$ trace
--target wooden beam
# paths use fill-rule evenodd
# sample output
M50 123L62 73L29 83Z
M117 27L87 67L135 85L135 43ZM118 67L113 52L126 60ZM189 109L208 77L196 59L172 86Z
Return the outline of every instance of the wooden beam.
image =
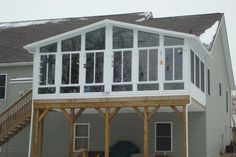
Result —
M117 108L115 108L113 112L112 112L110 117L110 121L113 119L120 109L119 107Z
M83 112L85 109L86 108L81 108L74 116L74 123L76 121Z
M172 110L176 112L179 117L180 117L182 121L183 118L183 115L175 106L171 106Z
M148 107L144 107L144 119L143 117L144 125L144 141L143 145L144 149L144 157L148 157Z
M40 122L46 115L50 110L51 109L47 109L44 111L43 112L40 116L38 120Z
M184 157L188 157L188 144L187 135L188 137L187 130L187 116L188 112L185 105L184 107L183 105L183 110L182 114L183 113L182 128L183 143L183 155Z
M104 114L101 110L100 108L95 108L98 114L103 118L104 118Z
M37 109L47 108L51 109L55 109L76 108L106 108L127 107L147 107L152 106L150 107L167 106L181 106L185 105L189 103L189 97L190 96L187 95L183 96L164 96L140 97L120 98L99 98L79 99L73 99L53 100L34 100L35 105L33 106Z
M61 109L60 109L67 119L69 122L70 120L70 116L68 112L63 108Z
M141 118L142 119L144 119L144 115L143 114L137 107L133 107L133 108L136 112Z
M155 113L159 110L160 106L159 106L157 107L156 107L151 111L149 115L148 120L150 120Z
M109 153L110 141L110 108L106 108L105 117L105 157L109 157Z
M73 157L73 147L74 133L74 109L72 108L70 112L69 119L69 137L68 152L68 157Z

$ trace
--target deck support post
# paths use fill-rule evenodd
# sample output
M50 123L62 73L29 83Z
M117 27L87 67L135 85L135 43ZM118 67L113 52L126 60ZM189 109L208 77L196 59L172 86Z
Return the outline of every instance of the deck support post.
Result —
M39 122L40 114L40 110L38 109L33 113L35 113L34 116L34 123L35 127L34 125L33 142L33 152L32 150L33 157L41 157L42 147L42 138L43 124L43 120L42 118Z
M144 107L144 115L143 113L144 117L143 115L144 125L144 145L143 143L144 151L144 157L148 157L148 119L149 121L148 112L148 107Z
M188 119L188 113L186 105L184 106L183 107L183 113L182 111L183 117L182 115L183 119L182 131L183 135L182 135L183 137L183 155L184 157L188 157L189 156L188 153L188 121L187 123Z
M68 157L73 157L73 145L74 131L74 117L75 111L74 113L74 108L71 108L71 110L69 118L69 138L68 153Z
M105 115L105 157L109 157L109 153L110 139L110 108L106 108Z

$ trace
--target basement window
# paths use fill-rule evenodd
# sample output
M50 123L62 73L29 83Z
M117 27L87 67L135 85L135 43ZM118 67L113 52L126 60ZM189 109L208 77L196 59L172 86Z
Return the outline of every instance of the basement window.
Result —
M90 134L90 124L88 123L76 123L74 126L74 151L78 151L82 149L84 149L89 150Z
M6 77L7 79L6 74L0 74L0 100L3 99L5 99L6 95L6 81L7 83L6 79Z
M172 150L172 123L170 122L156 122L155 125L155 151L158 152L171 152Z

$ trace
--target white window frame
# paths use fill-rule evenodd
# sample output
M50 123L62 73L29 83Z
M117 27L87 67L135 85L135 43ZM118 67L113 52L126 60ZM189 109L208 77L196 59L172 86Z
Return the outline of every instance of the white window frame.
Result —
M154 148L155 152L173 152L173 123L171 122L155 122L154 126L155 124L154 129L155 127L155 134L154 132L155 136L155 141ZM157 132L156 128L156 124L170 124L171 128L171 150L157 150L156 147L156 141L157 143L156 139L157 135L156 137L156 130Z
M75 123L74 126L74 131L73 146L73 151L76 152L80 152L80 150L76 150L75 147L75 140L78 139L83 138L87 138L88 140L88 146L87 147L89 151L90 149L90 123ZM84 137L86 136L80 137L81 136L76 136L76 126L78 125L84 125L88 126L88 136Z
M0 98L0 100L6 100L7 90L7 74L5 73L4 73L0 74L1 75L5 75L5 86L0 86L1 87L5 87L5 93L4 98Z
M138 49L138 59L139 61L140 51L145 50L147 51L147 81L139 81L139 71L138 73L138 83L158 83L159 81L159 72L158 74L159 70L159 65L160 67L159 62L160 58L159 53L160 55L160 51L159 47L142 47ZM157 50L157 80L153 81L150 81L149 78L150 77L149 74L149 64L150 60L149 53L150 55L150 50ZM139 66L139 62L138 61L138 66ZM138 68L137 66L138 70L139 70L139 67Z
M182 83L186 82L184 80L184 45L176 45L172 46L164 46L164 71L163 75L164 79L164 83L173 83L184 82ZM176 80L175 77L175 49L179 49L178 48L182 49L183 53L182 51L182 79ZM166 72L166 49L173 49L173 53L172 51L173 57L172 61L173 63L173 69L172 76L173 76L172 80L166 80L165 76ZM172 35L171 37L173 37Z

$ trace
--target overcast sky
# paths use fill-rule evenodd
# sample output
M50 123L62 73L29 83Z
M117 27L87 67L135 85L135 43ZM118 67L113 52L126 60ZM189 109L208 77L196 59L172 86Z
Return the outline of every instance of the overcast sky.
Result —
M147 11L151 11L155 17L161 17L182 15L211 13L218 12L225 13L226 23L228 34L229 42L231 53L231 57L233 65L235 79L236 77L236 0L0 0L0 22L29 20L40 19L56 18L73 17L90 16L110 14L114 14L134 12Z

